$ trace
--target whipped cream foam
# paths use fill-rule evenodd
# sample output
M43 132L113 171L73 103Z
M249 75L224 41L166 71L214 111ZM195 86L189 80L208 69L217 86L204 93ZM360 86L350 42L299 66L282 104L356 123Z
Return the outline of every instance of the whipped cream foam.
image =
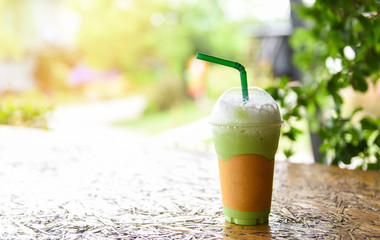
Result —
M211 124L231 126L257 125L270 124L281 124L283 121L277 104L270 94L269 94L263 89L256 87L248 87L249 97L249 101L243 101L241 87L233 87L220 96L213 109L210 119Z

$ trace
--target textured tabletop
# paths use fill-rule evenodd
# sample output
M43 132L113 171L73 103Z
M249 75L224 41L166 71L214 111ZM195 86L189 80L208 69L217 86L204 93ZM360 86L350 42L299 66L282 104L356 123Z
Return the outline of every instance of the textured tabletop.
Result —
M158 141L137 139L120 133L106 133L96 136L75 136L60 132L0 127L0 235L0 239L203 239L252 239L253 237L295 239L315 238L350 239L380 238L380 173L374 171L344 170L334 167L319 165L300 165L283 162L276 162L272 207L269 223L256 226L237 226L224 221L219 185L217 160L213 152L199 152L164 146Z

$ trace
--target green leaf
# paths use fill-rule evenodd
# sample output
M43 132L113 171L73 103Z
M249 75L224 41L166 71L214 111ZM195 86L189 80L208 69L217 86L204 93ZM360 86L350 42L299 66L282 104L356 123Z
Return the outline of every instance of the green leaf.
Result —
M359 152L355 146L351 144L346 144L340 153L338 158L345 164L350 164L353 157L357 156Z
M334 101L337 106L341 106L343 103L343 98L337 93L335 93L331 96L333 96Z
M282 77L279 83L279 88L281 89L285 89L290 80L289 79L288 77Z
M358 129L354 127L354 128L351 129L352 139L352 143L356 143L360 141L362 138L363 140L362 132Z
M343 34L340 28L337 30L331 30L328 35L328 39L329 53L330 56L334 56L339 54L342 55L342 53L341 52L344 47Z
M327 85L327 90L332 94L337 92L338 88L338 80L339 76L336 74L335 74L328 80Z
M302 131L294 127L291 127L289 131L284 133L283 135L288 137L291 140L295 141L298 135L302 133Z
M363 129L367 129L374 130L378 129L378 126L376 121L371 118L367 117L363 117L365 118L361 119L360 123Z
M282 117L284 121L288 121L291 116L291 114L290 113L286 113L282 115Z
M363 110L363 107L358 107L360 108L356 108L351 114L351 116L353 116L357 113Z
M363 76L358 72L356 72L352 75L351 82L354 89L362 92L366 92L368 88L368 85L366 81Z
M320 147L319 151L321 152L325 152L332 147L331 146L331 145L327 143L323 143Z
M278 88L274 87L269 87L264 90L266 91L276 100L280 99L278 92Z
M379 42L375 44L375 49L377 53L380 53L380 40Z
M371 70L371 72L376 71L380 69L380 63L379 58L380 60L380 54L377 54L375 50L370 49L367 55L367 59L368 59L366 62L369 67Z
M292 156L293 154L294 156L294 154L293 150L289 148L290 149L284 149L284 151L283 151L285 156L287 157L285 158L288 158Z
M374 144L380 133L379 130L376 130L372 132L368 138L368 146L370 146L374 145Z

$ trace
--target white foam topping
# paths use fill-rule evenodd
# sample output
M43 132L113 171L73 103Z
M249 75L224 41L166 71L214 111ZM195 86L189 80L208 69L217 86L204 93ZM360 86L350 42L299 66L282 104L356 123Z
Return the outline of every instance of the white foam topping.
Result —
M228 90L220 96L213 109L210 120L210 123L219 125L238 126L242 125L269 124L273 124L282 123L282 118L277 104L270 94L269 94L263 89L256 87L249 87L249 100L244 103L242 96L242 92L240 87L235 87Z

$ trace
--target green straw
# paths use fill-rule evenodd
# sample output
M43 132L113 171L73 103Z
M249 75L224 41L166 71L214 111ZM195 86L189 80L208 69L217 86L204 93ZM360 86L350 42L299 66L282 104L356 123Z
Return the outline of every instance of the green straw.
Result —
M237 62L235 62L228 60L223 59L198 52L196 56L197 59L199 59L210 62L234 68L238 70L239 70L240 74L242 91L243 100L247 101L249 100L248 91L247 78L247 74L245 69L244 66Z

